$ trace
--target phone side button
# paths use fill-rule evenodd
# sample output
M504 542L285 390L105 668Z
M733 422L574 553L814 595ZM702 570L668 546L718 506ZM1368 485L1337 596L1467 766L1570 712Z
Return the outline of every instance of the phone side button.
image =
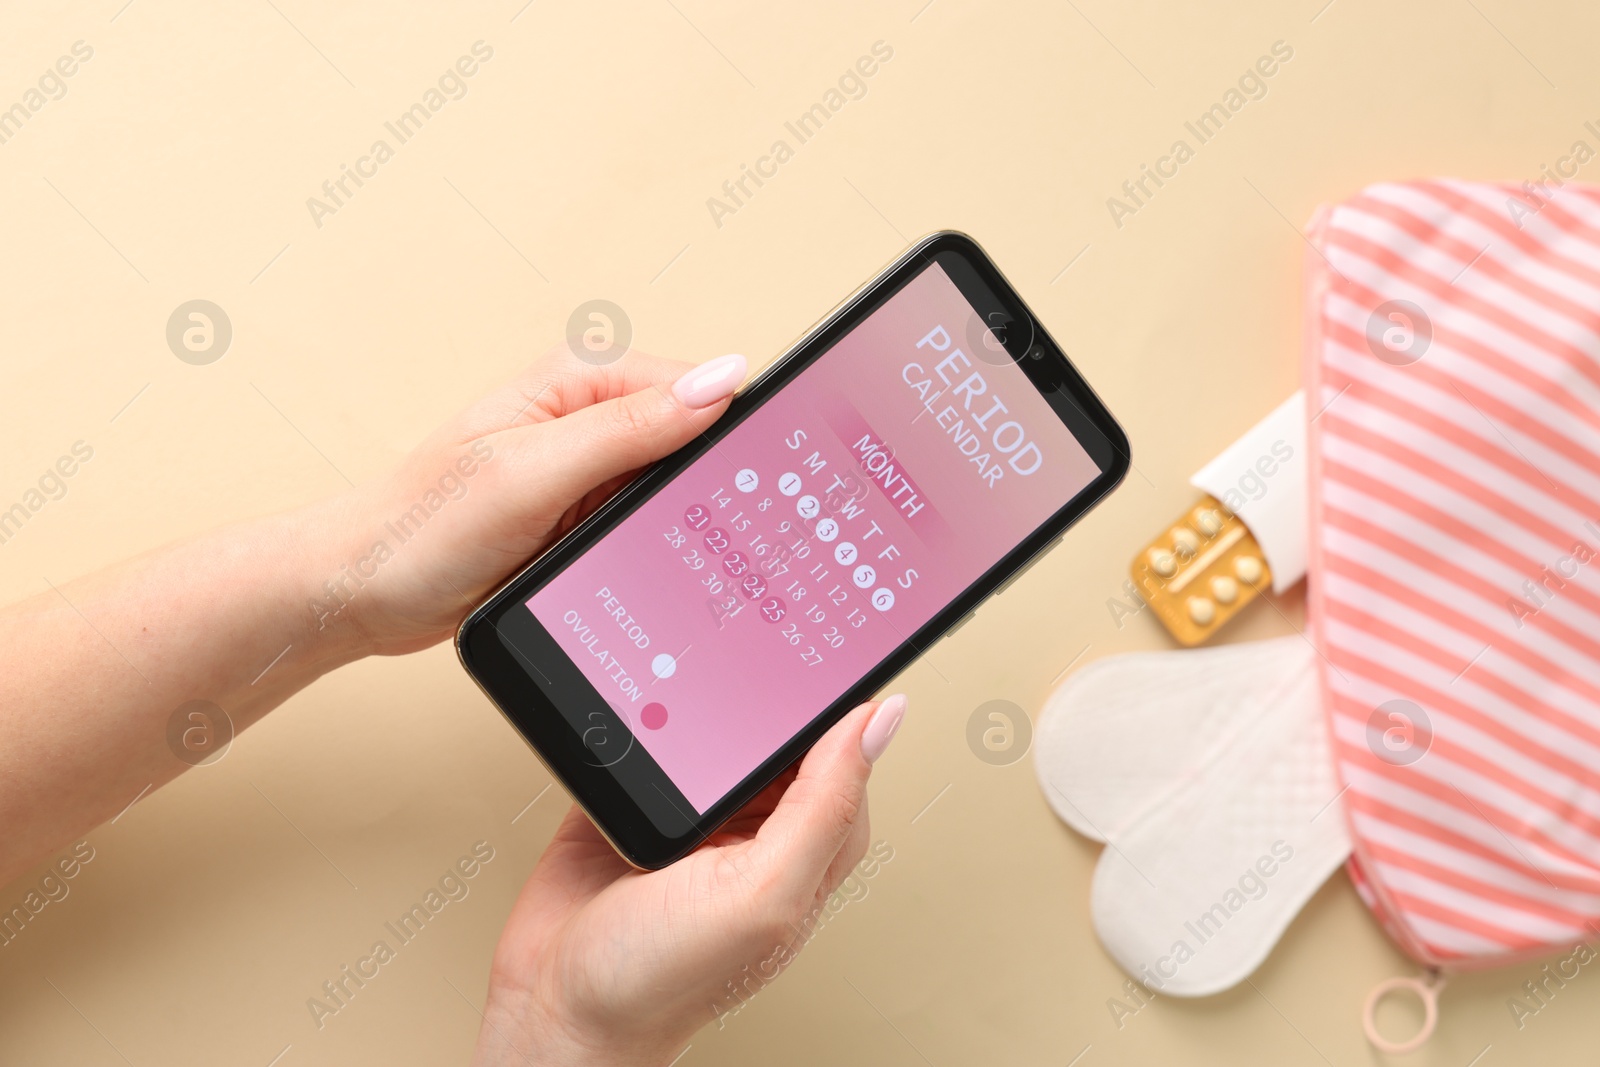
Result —
M955 623L942 637L946 639L952 637L964 627L976 614L978 609L974 608Z
M1065 537L1065 532L1043 548L1029 560L1014 574L1003 582L995 591L993 595L997 597L1004 595L1011 587L1046 556L1052 549L1061 544Z
M1002 596L1036 564L1042 559L1045 553L1041 552L1000 585L993 595L997 597Z

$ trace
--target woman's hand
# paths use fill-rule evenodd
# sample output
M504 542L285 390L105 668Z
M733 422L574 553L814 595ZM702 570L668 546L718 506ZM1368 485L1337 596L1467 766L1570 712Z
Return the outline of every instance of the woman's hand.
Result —
M727 355L697 366L634 354L601 367L560 350L542 359L515 381L472 405L417 447L393 474L320 506L320 528L341 544L342 563L308 607L312 629L338 628L365 652L398 654L426 647L449 635L472 606L607 497L639 469L685 445L714 422L747 372L743 356Z
M870 842L866 786L871 769L899 727L907 702L898 695L855 709L823 737L799 766L776 781L695 852L662 871L642 872L625 863L576 807L569 812L520 895L495 954L475 1064L666 1066L698 1030L730 1007L730 989L748 997L752 973L762 985L798 953L827 899L862 858Z
M645 873L628 866L577 808L568 814L518 901L496 954L479 1053L480 1062L666 1063L713 1014L742 968L785 964L803 943L803 926L864 855L868 842L865 781L901 721L903 696L855 710L827 734L799 768L776 781L697 851L665 870ZM417 448L393 475L336 501L332 527L358 531L347 543L353 577L326 591L317 623L354 629L364 650L399 654L447 637L471 606L610 495L638 469L685 445L714 422L747 372L743 356L724 356L697 367L635 355L598 367L560 351L505 388L473 405Z
M577 809L569 813L518 901L496 954L479 1060L574 1064L666 1062L708 1020L744 967L781 966L800 948L804 924L864 855L868 842L865 786L871 766L899 725L906 701L896 696L847 715L807 757L801 768L774 783L697 851L662 872L631 869ZM399 654L447 637L471 606L605 499L638 469L688 443L715 421L747 371L742 356L724 356L697 367L639 356L597 367L562 352L541 361L525 376L477 403L418 447L393 475L335 502L337 527L359 531L347 544L354 578L327 591L318 625L346 623L369 651Z

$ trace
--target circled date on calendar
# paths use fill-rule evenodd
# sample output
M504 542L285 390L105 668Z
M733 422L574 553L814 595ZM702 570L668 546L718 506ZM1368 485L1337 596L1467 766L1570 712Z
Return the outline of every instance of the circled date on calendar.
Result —
M661 533L684 567L695 573L705 597L704 602L719 630L746 624L771 631L771 639L790 648L805 666L821 666L830 651L838 650L877 613L888 612L895 604L895 591L879 581L876 568L861 561L862 549L847 537L851 517L859 522L865 487L853 478L831 486L807 486L807 479L795 471L764 472L745 467L736 474L731 488L721 488L685 507L680 520ZM777 495L758 491L764 484L777 487Z

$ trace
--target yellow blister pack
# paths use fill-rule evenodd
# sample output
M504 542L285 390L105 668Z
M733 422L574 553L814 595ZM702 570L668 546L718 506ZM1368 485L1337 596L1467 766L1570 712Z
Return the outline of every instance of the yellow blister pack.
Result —
M1148 545L1132 560L1130 575L1141 596L1172 635L1184 646L1193 646L1208 639L1273 582L1261 548L1245 524L1212 496L1206 496Z

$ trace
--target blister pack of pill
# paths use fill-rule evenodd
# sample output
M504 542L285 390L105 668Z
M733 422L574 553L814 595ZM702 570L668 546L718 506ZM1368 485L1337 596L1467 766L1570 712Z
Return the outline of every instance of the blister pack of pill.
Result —
M1204 642L1260 595L1284 593L1306 573L1306 411L1303 393L1292 394L1192 477L1190 484L1205 495L1134 556L1130 570L1135 589L1179 643L1190 646Z
M1206 496L1141 551L1131 563L1131 576L1144 601L1179 642L1189 647L1203 642L1273 583L1260 547L1246 525L1213 497Z

